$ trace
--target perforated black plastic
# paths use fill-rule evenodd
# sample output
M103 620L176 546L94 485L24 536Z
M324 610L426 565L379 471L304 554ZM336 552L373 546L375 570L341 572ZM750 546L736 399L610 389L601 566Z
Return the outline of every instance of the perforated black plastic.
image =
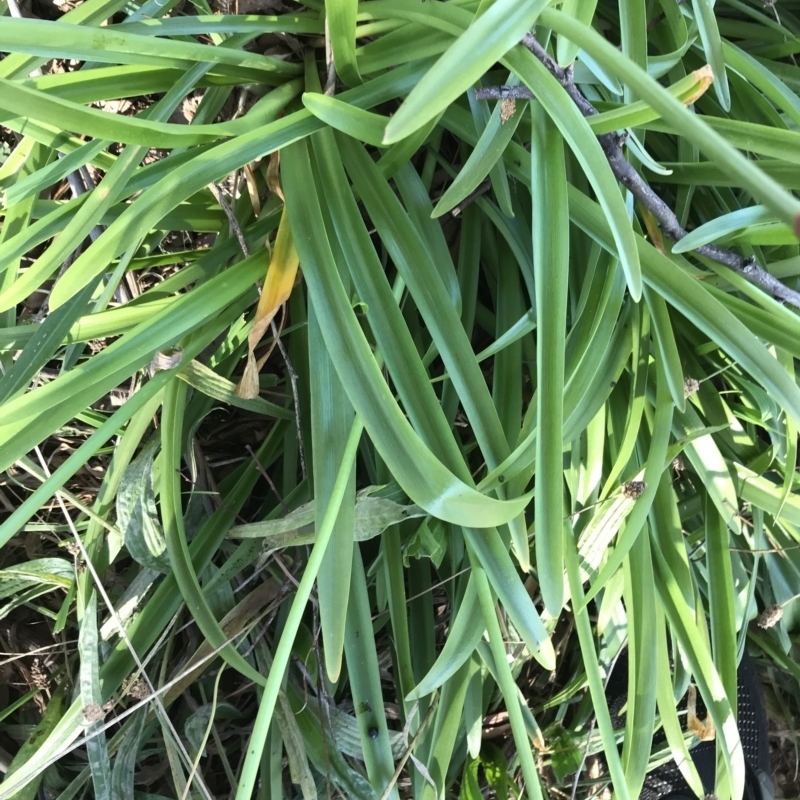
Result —
M772 800L774 794L768 744L768 724L760 685L752 659L745 652L738 669L738 726L744 752L747 770L745 800ZM648 774L639 800L665 800L669 798L696 798L681 774L674 760ZM617 713L625 705L627 688L627 656L624 652L618 660L608 683L607 697L614 727L624 726L624 716ZM702 742L690 751L707 793L713 793L715 772L715 742ZM701 719L705 719L706 710L698 694L696 713ZM654 746L659 746L666 741L662 730L654 736ZM685 697L678 706L679 710L686 710ZM681 719L684 726L686 717L682 714Z

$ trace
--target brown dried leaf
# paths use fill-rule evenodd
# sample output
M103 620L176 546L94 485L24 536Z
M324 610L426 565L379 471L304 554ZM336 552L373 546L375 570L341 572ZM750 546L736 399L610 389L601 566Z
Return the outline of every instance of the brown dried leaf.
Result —
M703 95L714 81L713 73L709 65L705 65L692 73L692 77L698 81L698 85L694 92L688 97L683 99L684 105L690 105Z
M701 721L696 714L696 688L694 684L690 684L688 692L687 707L687 726L689 731L693 734L701 741L711 741L715 740L715 728L712 719L707 715L705 722Z

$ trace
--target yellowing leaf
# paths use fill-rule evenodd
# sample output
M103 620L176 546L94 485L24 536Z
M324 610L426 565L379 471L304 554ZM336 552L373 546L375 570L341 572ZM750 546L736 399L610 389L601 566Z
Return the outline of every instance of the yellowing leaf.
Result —
M290 232L287 214L284 209L280 222L265 281L259 302L254 323L248 337L248 348L247 363L242 377L236 389L236 393L240 398L252 399L257 397L259 393L258 372L270 354L271 350L259 360L255 358L254 351L279 309L288 299L295 281L299 264L299 259Z

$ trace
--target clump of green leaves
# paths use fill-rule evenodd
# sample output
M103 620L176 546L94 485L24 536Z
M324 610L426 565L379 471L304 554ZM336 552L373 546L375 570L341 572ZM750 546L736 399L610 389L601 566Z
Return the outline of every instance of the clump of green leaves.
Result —
M10 148L0 153L0 465L5 472L0 621L31 613L71 644L36 685L20 692L2 719L20 750L0 787L0 797L33 797L41 782L55 797L252 797L436 798L569 791L586 755L603 754L614 796L637 798L648 770L674 757L701 794L674 703L693 682L717 731L720 796L741 798L745 771L736 724L736 663L747 646L779 670L770 703L797 692L800 505L795 474L800 397L796 373L800 320L791 302L799 274L800 72L796 63L800 7L725 0L596 2L315 0L276 16L217 15L202 1L179 13L174 1L85 0L56 21L22 19L0 3L0 115ZM608 710L603 683L620 648L628 647L629 691L623 728ZM137 98L136 114L97 106ZM671 247L666 210L686 236ZM19 544L23 534L40 542L35 559ZM598 789L586 774L575 786L582 797ZM88 496L82 477L91 466L100 470ZM618 157L644 189L622 181ZM659 724L667 735L667 748L651 747ZM192 98L190 124L174 119ZM769 626L750 624L774 606ZM223 429L223 414L247 427Z

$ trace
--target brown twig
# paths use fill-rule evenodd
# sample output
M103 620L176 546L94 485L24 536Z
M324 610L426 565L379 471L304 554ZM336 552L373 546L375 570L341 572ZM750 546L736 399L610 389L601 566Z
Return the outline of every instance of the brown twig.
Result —
M453 217L457 217L472 203L484 194L488 192L491 187L491 182L489 178L487 178L478 185L478 187L456 206L450 212Z
M672 209L647 183L632 164L625 158L623 147L626 137L612 132L596 136L614 175L631 193L641 205L650 211L658 222L663 234L674 243L683 239L687 234ZM800 309L800 293L788 287L757 264L754 257L747 258L718 245L708 244L697 248L691 252L723 265L741 275L777 299ZM561 68L531 33L522 38L522 44L540 61L566 92L584 116L592 116L598 113L596 109L575 84L572 67ZM516 87L486 87L475 92L478 98L506 98L505 92ZM489 189L490 184L487 179L451 213L460 213L464 207Z

